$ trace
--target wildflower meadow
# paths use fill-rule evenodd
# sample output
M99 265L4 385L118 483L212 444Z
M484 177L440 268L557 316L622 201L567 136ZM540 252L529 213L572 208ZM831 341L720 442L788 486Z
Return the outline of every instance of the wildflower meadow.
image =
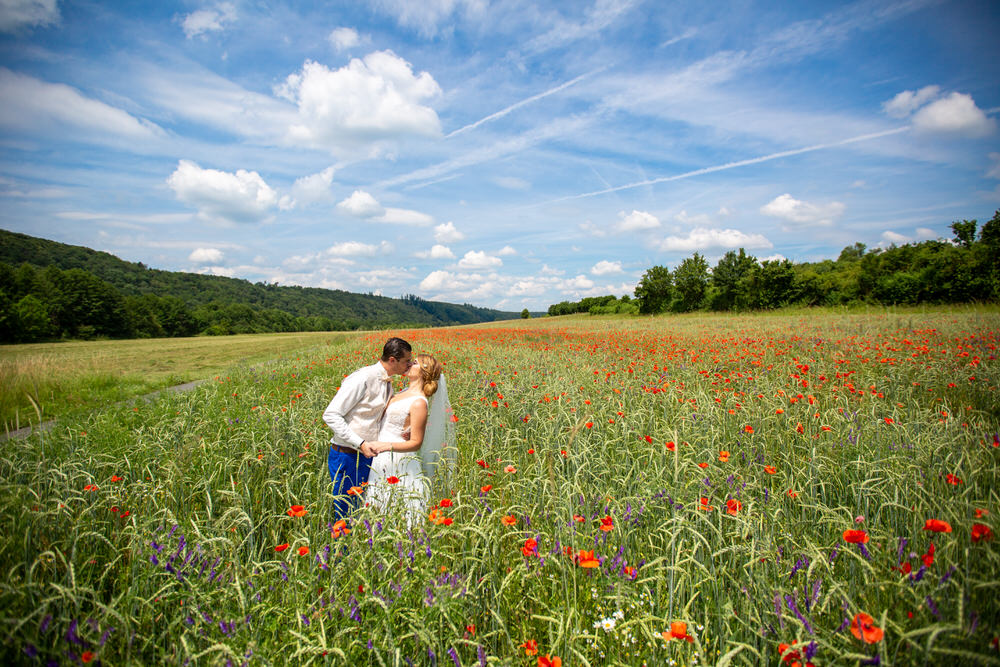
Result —
M190 392L119 405L22 440L5 440L0 461L0 607L2 664L339 665L874 665L1000 665L1000 552L997 547L1000 432L1000 315L985 308L936 312L798 313L786 315L546 318L475 327L376 332L233 368ZM319 417L346 374L374 361L388 335L399 335L443 362L455 415L459 450L457 465L435 478L426 518L415 524L365 507L337 522L326 461L329 430Z

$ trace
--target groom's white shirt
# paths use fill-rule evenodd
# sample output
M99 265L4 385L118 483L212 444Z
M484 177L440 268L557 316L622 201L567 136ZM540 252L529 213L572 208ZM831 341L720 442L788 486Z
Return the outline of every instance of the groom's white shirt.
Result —
M323 414L323 420L335 432L330 442L334 444L359 450L362 442L377 440L382 416L393 391L391 380L380 361L370 366L359 369L345 378L340 387Z

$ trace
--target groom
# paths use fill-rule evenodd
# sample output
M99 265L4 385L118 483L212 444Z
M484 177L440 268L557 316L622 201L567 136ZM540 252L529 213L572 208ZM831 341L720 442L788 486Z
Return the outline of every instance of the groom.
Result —
M336 518L346 516L359 502L358 497L346 498L348 490L367 481L373 453L366 443L377 440L382 416L393 394L391 376L405 374L412 364L412 349L410 343L394 336L385 343L380 360L374 364L360 369L346 377L323 414L323 420L334 431L328 457L328 468L334 487Z

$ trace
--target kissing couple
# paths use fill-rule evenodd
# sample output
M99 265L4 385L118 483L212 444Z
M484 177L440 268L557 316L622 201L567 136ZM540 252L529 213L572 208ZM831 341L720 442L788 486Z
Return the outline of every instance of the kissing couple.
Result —
M328 458L328 469L333 483L337 518L345 517L363 501L382 513L403 512L410 524L424 512L429 498L429 487L440 461L453 461L456 454L451 408L441 364L430 354L413 355L411 345L401 338L393 337L384 344L380 360L347 376L323 414L323 420L333 431ZM405 377L409 384L402 392L394 393L392 378L395 374Z

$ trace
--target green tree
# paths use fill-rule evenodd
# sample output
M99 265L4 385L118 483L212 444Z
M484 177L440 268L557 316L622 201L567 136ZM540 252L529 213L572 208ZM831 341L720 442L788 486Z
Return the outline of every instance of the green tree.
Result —
M756 258L746 254L743 248L739 248L738 254L734 251L729 251L721 258L712 272L712 285L714 289L711 304L713 310L728 310L747 305L745 290L745 281L752 271L758 266Z
M531 316L529 310L525 307L521 312L521 319L529 319Z
M21 298L14 307L14 321L15 339L24 342L43 340L50 335L52 328L47 305L31 293Z
M673 276L668 268L661 266L653 266L645 272L634 290L634 295L639 302L639 312L643 314L654 314L664 311L670 303L673 296Z
M838 263L848 263L860 261L865 254L866 250L866 245L857 241L854 245L845 247L841 252L837 260Z
M950 227L954 235L954 240L961 246L967 249L971 247L976 238L977 220L969 220L955 221L951 223Z
M709 282L709 267L707 262L699 253L695 253L692 257L684 259L674 272L674 282L677 294L676 305L677 309L683 311L690 311L700 307L704 301Z

